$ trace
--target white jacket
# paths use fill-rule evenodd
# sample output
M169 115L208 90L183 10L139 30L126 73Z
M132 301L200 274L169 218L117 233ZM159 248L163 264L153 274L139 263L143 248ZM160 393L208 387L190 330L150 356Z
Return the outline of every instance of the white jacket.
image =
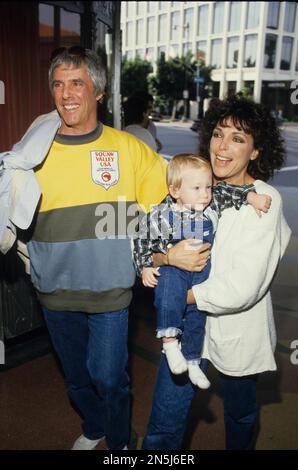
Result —
M232 208L225 210L219 222L211 257L212 265L210 277L203 283L193 287L193 291L199 309L211 313L207 317L206 332L202 357L208 358L219 371L232 376L242 376L276 369L274 354L276 343L276 335L269 289L280 260L284 253L290 238L291 231L283 217L281 197L276 189L258 179L255 183L257 192L272 196L272 204L268 213L259 218L251 206L242 206L239 212Z
M0 251L5 254L12 246L16 238L16 227L23 229L27 229L31 224L41 193L40 188L34 173L33 168L42 162L47 155L57 131L61 124L61 120L56 110L48 114L40 116L34 121L20 141L13 146L12 150L0 154Z

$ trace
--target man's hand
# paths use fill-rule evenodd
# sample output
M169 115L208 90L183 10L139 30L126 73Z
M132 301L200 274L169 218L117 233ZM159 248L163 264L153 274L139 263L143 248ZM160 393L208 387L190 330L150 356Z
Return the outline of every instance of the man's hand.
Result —
M200 272L203 270L210 256L210 243L201 244L198 248L194 248L194 239L189 239L187 240L183 240L176 244L176 245L169 249L167 257L168 257L168 264L179 268L187 271Z

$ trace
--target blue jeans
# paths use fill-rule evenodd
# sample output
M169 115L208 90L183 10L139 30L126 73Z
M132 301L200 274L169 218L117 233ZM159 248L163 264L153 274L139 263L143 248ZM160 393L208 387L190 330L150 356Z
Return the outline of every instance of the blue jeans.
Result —
M143 450L174 450L181 449L187 422L187 416L193 399L197 389L188 379L185 375L174 376L170 373L167 363L166 358L162 355L148 428L143 444ZM256 401L256 388L257 376L253 375L242 377L233 377L220 374L220 379L223 389L226 442L226 449L232 450L239 449L249 449L253 444L258 412ZM202 359L201 366L205 372L207 368L207 361Z
M127 348L128 320L128 309L96 314L89 314L78 312L51 311L43 307L43 312L52 341L62 365L70 398L83 420L82 428L84 436L90 439L97 439L105 435L109 449L122 449L128 443L130 428L130 401L129 378L127 372L128 353Z
M192 272L184 271L173 266L161 266L159 271L158 284L155 288L155 300L154 304L157 312L157 331L159 335L166 336L176 336L183 331L181 342L182 352L186 360L191 361L199 361L201 354L205 331L206 316L205 312L198 311L196 304L187 305L186 300L187 290L192 288L193 285L201 283L208 278L210 270L210 259L202 272Z

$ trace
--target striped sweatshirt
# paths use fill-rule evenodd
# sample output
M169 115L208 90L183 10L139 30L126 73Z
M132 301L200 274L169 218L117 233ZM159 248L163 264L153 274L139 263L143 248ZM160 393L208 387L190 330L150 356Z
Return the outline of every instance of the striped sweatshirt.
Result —
M138 205L145 211L149 210L151 204L158 204L167 194L166 179L166 165L161 157L140 141L127 133L100 124L91 134L80 136L57 135L45 160L36 170L36 176L41 187L42 195L38 210L32 239L28 244L31 266L31 277L42 305L53 310L81 311L91 313L113 311L127 307L131 299L131 289L135 279L128 228L135 218Z

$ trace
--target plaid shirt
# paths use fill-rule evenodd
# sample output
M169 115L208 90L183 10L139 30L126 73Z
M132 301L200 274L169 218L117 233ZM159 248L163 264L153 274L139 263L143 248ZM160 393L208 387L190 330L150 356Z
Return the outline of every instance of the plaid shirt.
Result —
M167 253L169 243L175 238L178 231L185 235L185 229L189 225L193 223L198 227L203 227L203 218L211 219L216 231L217 221L223 210L234 206L237 211L243 204L247 204L246 199L247 193L251 191L256 192L253 184L240 186L232 185L220 181L213 189L213 195L212 200L208 207L203 211L186 210L182 212L174 211L174 201L170 195L166 196L162 203L153 207L148 214L143 217L139 227L138 238L134 240L133 258L137 274L140 276L144 267L153 267L153 262L152 253L156 252ZM181 238L194 238L192 237L182 236ZM174 215L169 217L170 212Z

